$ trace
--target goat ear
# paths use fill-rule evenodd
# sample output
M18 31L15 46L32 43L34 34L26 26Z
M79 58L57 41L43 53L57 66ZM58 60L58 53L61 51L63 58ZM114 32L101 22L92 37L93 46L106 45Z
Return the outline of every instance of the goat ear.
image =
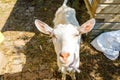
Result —
M35 21L35 25L39 31L40 31L45 34L49 34L50 35L53 29L50 27L45 23L37 19Z
M95 24L95 19L93 18L89 20L83 24L78 28L79 32L82 34L90 32L93 28Z

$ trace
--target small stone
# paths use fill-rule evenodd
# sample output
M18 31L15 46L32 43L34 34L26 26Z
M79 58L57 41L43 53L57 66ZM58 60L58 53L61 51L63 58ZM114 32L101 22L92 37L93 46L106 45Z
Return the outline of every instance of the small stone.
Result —
M29 7L29 9L32 13L34 11L34 7Z

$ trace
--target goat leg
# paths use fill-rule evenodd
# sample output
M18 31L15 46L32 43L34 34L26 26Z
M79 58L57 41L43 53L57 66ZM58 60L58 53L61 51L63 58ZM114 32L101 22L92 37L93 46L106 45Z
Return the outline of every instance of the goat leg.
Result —
M62 80L66 80L66 74L64 72L62 75Z

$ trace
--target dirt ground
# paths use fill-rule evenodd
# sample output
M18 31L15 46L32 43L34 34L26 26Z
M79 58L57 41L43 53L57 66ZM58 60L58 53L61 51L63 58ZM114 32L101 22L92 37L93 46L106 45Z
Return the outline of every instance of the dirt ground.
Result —
M18 50L19 52L23 52L26 56L26 63L23 68L22 72L13 74L6 74L2 75L3 80L60 80L61 76L61 72L58 72L58 68L56 62L56 55L54 51L54 48L49 36L40 33L36 28L34 24L34 19L39 19L45 22L51 26L53 26L52 20L53 20L55 12L56 11L58 7L60 7L63 1L61 0L1 0L0 3L0 17L1 15L0 22L0 29L4 35L6 39L4 42L7 44L7 47L14 46L14 45L9 44L13 42L20 43L21 39L25 45L24 47L23 45L23 50ZM81 73L77 74L76 73L77 79L78 80L120 80L120 56L117 60L113 61L112 61L106 58L102 53L97 51L94 49L89 45L87 36L85 36L81 45L80 58L81 63L80 64ZM85 21L89 19L89 14L88 16L87 10L84 4L83 0L79 0L79 9L76 9L77 14L77 18L80 24L84 23ZM6 49L6 46L2 45L0 48ZM70 80L69 76L66 80ZM11 13L7 12L11 10ZM14 2L16 4L13 6ZM68 4L71 6L71 3ZM13 9L10 8L14 7L13 8Z

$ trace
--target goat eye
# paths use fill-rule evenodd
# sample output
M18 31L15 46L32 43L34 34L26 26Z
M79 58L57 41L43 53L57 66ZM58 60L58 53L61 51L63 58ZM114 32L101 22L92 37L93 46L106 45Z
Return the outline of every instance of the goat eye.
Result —
M76 37L80 35L78 34L73 35Z
M55 36L53 33L52 38L57 38L56 35Z

